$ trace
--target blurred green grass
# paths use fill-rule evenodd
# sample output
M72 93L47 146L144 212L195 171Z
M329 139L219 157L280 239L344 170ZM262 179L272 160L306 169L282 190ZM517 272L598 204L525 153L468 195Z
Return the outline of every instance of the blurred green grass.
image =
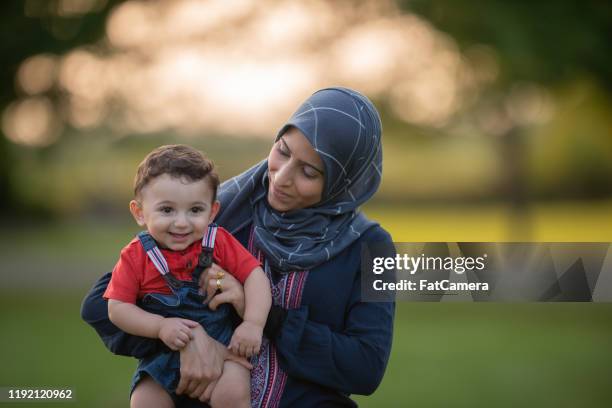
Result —
M399 303L397 309L393 349L387 373L381 386L373 396L355 398L362 407L396 407L400 406L439 407L489 406L502 407L528 406L547 407L609 407L609 380L612 375L612 356L609 346L612 335L612 304L541 304ZM111 355L91 329L80 320L78 313L81 293L33 291L24 293L1 291L2 328L1 344L3 368L0 372L0 384L8 386L35 387L72 387L78 401L65 406L94 407L127 406L129 383L136 360Z
M355 398L363 407L396 407L400 406L447 407L479 406L600 407L610 406L609 382L612 377L612 354L609 347L612 336L612 304L505 304L467 303L398 303L397 308L393 350L384 381L373 396ZM80 300L94 280L113 265L121 248L138 228L128 219L114 222L95 220L4 228L0 233L0 255L3 262L3 283L0 289L1 356L0 386L41 387L73 387L78 401L74 403L52 405L89 407L127 406L130 378L136 362L129 358L113 356L104 347L93 331L79 319ZM504 206L436 208L400 208L371 206L365 211L390 231L396 241L505 241L516 220ZM529 213L529 239L545 241L612 241L612 205L604 203L537 204Z
M56 288L48 291L37 289L29 291L0 291L0 313L2 325L2 333L0 345L3 368L0 372L0 385L27 388L41 387L68 388L74 389L75 403L62 402L53 404L37 403L36 406L114 407L128 406L129 390L131 372L135 365L135 360L114 356L107 352L101 341L90 328L81 321L79 313L82 293L72 291L68 292ZM23 407L28 405L20 403L13 405ZM1 407L10 406L4 402Z

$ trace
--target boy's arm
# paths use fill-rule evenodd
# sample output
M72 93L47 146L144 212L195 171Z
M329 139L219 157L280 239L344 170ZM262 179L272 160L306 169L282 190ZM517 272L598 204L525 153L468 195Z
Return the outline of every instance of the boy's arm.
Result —
M144 337L153 338L158 338L161 324L164 318L162 316L150 313L133 304L119 301L114 299L108 299L108 306L109 319L118 327L127 333Z
M261 267L257 267L251 272L244 285L245 297L245 312L242 320L253 323L263 328L265 325L271 305L272 299L269 281Z
M192 338L192 334L191 329L199 325L198 323L190 320L178 318L167 318L151 313L147 312L133 304L119 301L109 298L108 305L109 318L116 326L128 333L145 337L161 339L167 346L173 350L178 350L184 347Z
M94 285L83 301L81 309L81 316L84 321L94 328L106 347L114 354L141 358L159 351L160 343L155 340L133 335L126 333L115 326L108 318L108 309L107 300L102 297L105 292L111 278L110 272L100 278Z
M229 349L240 356L249 357L259 353L261 346L263 331L272 302L270 286L269 282L265 274L261 268L257 267L251 273L245 282L244 286L245 296L245 311L243 321L236 329L231 339Z

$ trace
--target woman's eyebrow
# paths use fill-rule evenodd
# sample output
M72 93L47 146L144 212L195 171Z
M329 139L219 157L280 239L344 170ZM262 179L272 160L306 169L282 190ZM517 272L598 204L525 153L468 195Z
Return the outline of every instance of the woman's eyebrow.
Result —
M298 159L300 162L311 167L322 175L324 175L324 172L320 169L314 165L313 165L310 163ZM285 140L284 140L282 136L279 138L282 143L289 153L290 154L292 154L292 152Z

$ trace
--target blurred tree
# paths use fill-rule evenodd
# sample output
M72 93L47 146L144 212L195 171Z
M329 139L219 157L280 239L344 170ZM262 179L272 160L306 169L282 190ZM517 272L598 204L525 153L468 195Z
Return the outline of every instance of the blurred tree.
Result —
M499 73L496 83L479 98L480 107L487 106L488 111L496 111L497 123L507 122L507 126L498 132L500 160L504 173L500 192L511 205L513 222L509 237L525 239L530 229L527 206L529 199L529 173L527 166L528 145L525 136L527 123L510 119L508 110L509 94L517 82L530 82L552 87L571 82L580 77L586 77L598 83L608 97L607 105L612 94L612 54L608 43L612 37L612 2L596 0L537 1L475 0L463 0L459 3L442 0L399 0L400 8L421 15L439 29L450 34L464 51L475 45L489 46L495 51L499 67ZM600 180L593 184L591 172L601 176L606 173L595 162L586 166L588 171L578 168L573 169L580 184L587 188L579 195L583 198L600 196L612 193L612 186ZM569 188L566 193L574 193Z
M439 29L448 33L465 49L475 44L489 45L497 51L500 62L500 84L507 84L522 80L551 84L569 80L584 74L591 76L612 93L612 53L609 48L612 35L612 3L604 0L523 1L489 0L463 0L459 3L445 0L400 0L399 4L405 10L420 14Z
M496 83L479 95L477 108L503 111L506 98L515 83L523 81L554 87L584 77L594 80L603 90L604 98L612 99L612 58L607 39L612 38L612 3L595 0L578 1L574 0L561 1L543 0L537 2L497 0L463 0L459 2L444 0L397 0L402 9L420 15L439 29L448 33L465 52L474 45L485 44L495 50L498 59L499 73ZM104 37L105 23L110 12L121 0L24 0L3 2L0 6L2 13L0 17L0 49L3 59L0 76L5 86L0 92L0 112L23 94L14 84L17 69L26 58L41 53L63 55L78 46L95 43ZM506 138L499 145L501 158L506 167L503 189L515 206L520 206L526 192L524 177L531 177L518 163L526 163L518 159L526 152L525 139L519 130L508 128L503 131ZM17 203L16 192L10 185L16 179L14 162L23 156L48 157L54 147L33 149L13 144L0 134L0 193L4 199L0 204L0 208L26 208L32 203ZM601 144L593 143L593 149L583 154L575 166L589 165L575 180L586 186L583 192L576 190L575 197L587 197L599 188L601 196L612 192L612 185L606 183L607 167L602 172L594 163L604 163L610 155L604 153L598 161L592 159ZM62 90L55 89L47 94L56 104L63 95ZM74 6L90 5L88 9L75 12ZM420 129L428 135L440 130ZM466 117L478 110L471 105ZM562 164L569 168L566 160Z
M42 1L38 0L26 0L24 1L5 1L0 4L0 53L2 60L0 67L0 83L5 84L0 90L0 111L4 110L8 104L17 98L19 91L15 83L15 76L20 64L28 57L40 53L62 54L79 45L92 43L103 36L105 27L104 23L110 10L121 1L115 0L88 3L100 6L84 14L62 12L63 4L68 2L57 0ZM17 203L13 188L11 186L15 179L11 171L16 167L12 165L16 159L15 149L23 148L9 143L4 133L0 139L0 194L3 198L0 202L0 209L21 209L29 203ZM40 155L45 152L35 152Z

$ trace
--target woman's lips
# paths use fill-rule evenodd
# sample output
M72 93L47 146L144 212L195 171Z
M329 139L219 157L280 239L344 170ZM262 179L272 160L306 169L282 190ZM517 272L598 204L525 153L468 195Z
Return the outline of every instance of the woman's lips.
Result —
M270 190L274 198L278 199L277 200L285 202L290 200L293 198L288 194L283 192L275 188L273 184L270 184Z

